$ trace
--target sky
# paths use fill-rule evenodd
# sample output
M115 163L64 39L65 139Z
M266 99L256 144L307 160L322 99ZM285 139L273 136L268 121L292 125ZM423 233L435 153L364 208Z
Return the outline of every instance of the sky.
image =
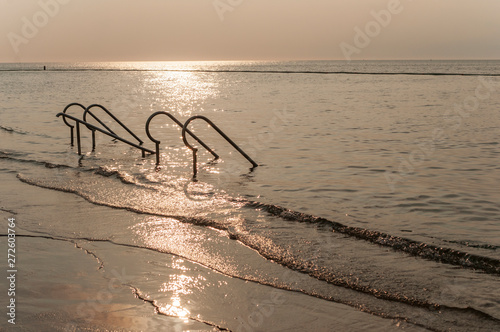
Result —
M440 59L500 59L500 0L254 0L0 0L0 62L122 61L247 60L317 60Z

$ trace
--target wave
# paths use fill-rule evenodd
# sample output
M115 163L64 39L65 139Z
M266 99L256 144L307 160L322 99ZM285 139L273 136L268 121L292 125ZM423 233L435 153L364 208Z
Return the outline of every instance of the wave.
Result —
M327 225L332 227L334 231L379 245L389 247L395 250L404 252L413 256L419 257L439 262L477 270L481 270L490 274L500 274L500 260L492 258L471 254L453 249L440 247L377 231L357 227L347 226L340 223L323 218L290 210L276 205L265 204L258 202L248 202L246 206L263 210L273 215L289 220ZM481 248L496 250L496 246L484 245Z
M2 130L6 132L19 134L23 135L27 135L29 133L19 130L9 127L0 125L0 130Z
M466 240L459 241L447 240L443 240L450 243L457 244L467 247L482 249L491 250L495 251L500 249L500 246L496 245L486 244L474 243L474 241L464 241Z
M37 133L33 132L29 132L18 129L13 128L11 127L0 125L0 131L3 131L12 134L26 135L35 136L46 138L52 138L52 137L46 134Z
M230 276L256 282L285 290L298 291L308 295L356 307L368 312L386 317L387 309L381 309L380 305L390 307L398 312L395 317L411 317L405 321L413 323L419 321L418 317L406 316L406 307L413 307L433 317L445 317L462 321L471 318L496 326L499 322L496 318L474 307L456 307L451 304L443 304L432 299L423 297L417 293L406 295L404 290L376 287L370 284L356 282L357 278L351 278L342 272L338 273L321 267L285 250L270 247L279 245L269 241L265 242L253 241L252 236L236 231L230 226L213 219L193 216L171 215L144 208L122 201L109 202L93 196L78 188L41 181L18 173L18 179L25 183L36 186L75 194L94 204L130 211L135 213L172 218L182 222L226 231L231 239L236 240L255 250L263 257L292 270L298 271L318 280L361 295L355 299L342 293L333 296L309 290L296 289L288 285L283 285L263 280L255 280L250 276L229 275ZM442 248L376 231L350 226L323 218L298 212L275 205L235 198L233 200L242 204L245 209L263 211L281 219L296 222L317 225L319 229L331 234L331 230L338 233L374 244L383 246L421 258L482 271L491 274L499 274L500 261L447 248ZM93 177L114 178L106 181L118 181L132 185L128 187L135 191L136 179L127 178L122 172L103 167L96 169L73 169L78 172L82 171ZM138 247L149 250L164 252L162 248L139 246ZM217 267L196 262L227 275L229 271L221 271ZM112 240L84 238L90 241L101 241L112 242ZM394 309L391 303L401 304L403 309ZM150 189L155 189L153 185L139 184ZM41 166L45 163L36 161L34 165ZM133 245L131 244L114 243L118 245ZM183 257L192 261L194 257ZM90 182L96 183L95 178Z
M43 166L47 168L74 168L72 167L67 165L61 164L56 164L48 162L41 161L35 160L18 158L16 157L12 154L7 152L1 151L0 152L0 159L5 159L17 162L33 164L34 165L39 165Z
M227 200L250 209L265 211L271 215L286 220L321 225L331 229L335 232L389 248L420 258L470 269L479 270L489 274L500 275L500 260L492 258L469 253L450 248L442 247L374 230L358 227L348 226L341 223L320 217L295 211L281 206L254 201L242 198L225 197ZM208 219L161 213L157 211L144 209L136 206L132 207L108 202L99 202L94 198L70 187L63 187L40 182L18 173L18 179L29 184L45 188L76 194L92 203L126 210L137 213L174 218L184 222L188 222L196 225L214 227L225 231L229 231L227 226L223 226L214 220ZM79 172L91 173L103 177L113 177L123 183L162 193L161 189L154 185L149 185L142 183L136 178L128 173L101 166L97 168L76 168L66 165L34 160L27 160L18 158L0 150L0 159L7 159L18 162L29 163L51 169L55 168L72 169ZM465 241L446 241L469 247L495 251L499 248L490 244L469 243ZM239 238L234 234L228 234L232 237ZM212 198L212 193L206 195Z
M43 184L39 183L35 180L25 177L21 174L18 174L17 178L22 182L28 184L42 188L55 190L58 191L75 194L96 205L104 206L112 208L120 209L140 214L156 216L169 218L173 218L181 222L185 222L200 226L204 226L216 228L222 230L226 230L226 228L221 227L216 221L204 218L191 217L181 216L183 215L168 214L144 210L138 207L133 207L121 205L117 203L113 204L98 201L89 195L84 194L73 188L64 187L60 187L53 185Z

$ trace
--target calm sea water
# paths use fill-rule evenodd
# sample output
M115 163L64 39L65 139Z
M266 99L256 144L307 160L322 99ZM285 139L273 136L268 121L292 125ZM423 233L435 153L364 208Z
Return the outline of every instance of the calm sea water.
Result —
M223 274L343 304L396 322L394 327L416 326L433 330L500 330L500 165L500 61L386 61L366 62L304 61L300 62L191 62L163 63L19 64L0 64L0 175L5 179L15 176L17 181L85 198L90 204L122 209L125 216L117 219L111 212L90 217L82 211L71 213L63 201L39 203L3 193L0 209L20 213L39 205L51 210L50 215L30 219L20 226L27 231L57 237L107 240L173 254ZM216 161L200 147L197 182L192 181L192 155L182 142L180 129L163 115L152 120L151 133L161 141L161 166L156 168L154 155L142 159L140 151L97 132L97 148L92 152L90 132L82 128L82 157L70 145L70 129L55 115L71 102L104 105L145 141L144 146L154 150L154 145L146 136L144 126L151 113L166 110L183 122L193 115L207 116L260 165L254 168L202 120L194 120L189 128L222 157ZM144 282L134 285L140 292L160 299L161 292ZM103 122L128 139L133 139L95 107ZM275 268L300 272L301 278L290 280ZM74 105L67 113L81 118L82 110ZM215 318L203 317L208 323L221 324ZM248 247L259 255L247 255ZM186 305L194 317L198 312Z

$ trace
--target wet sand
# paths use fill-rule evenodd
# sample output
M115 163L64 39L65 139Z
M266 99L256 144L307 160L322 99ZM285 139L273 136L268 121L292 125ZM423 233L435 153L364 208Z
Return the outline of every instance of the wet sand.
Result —
M16 206L2 204L1 219L15 217L17 228L17 308L15 329L25 331L203 331L219 330L242 331L286 331L301 330L328 331L332 330L353 331L367 330L376 331L400 330L395 321L367 314L345 305L320 299L297 292L280 289L228 276L201 265L171 254L105 241L90 241L76 238L52 236L26 230L32 227L33 210L19 211ZM50 201L59 202L58 206L39 208L41 222L45 222L48 208L54 213L50 218L68 219L72 217L63 207L70 207L77 201L88 209L91 218L93 209L103 209L84 201L75 195L38 188L22 183L11 174L2 173L3 184L9 185L12 192L22 193L23 197L42 197L45 202ZM13 326L4 320L0 325L4 329L10 330ZM6 251L6 237L1 237L1 250ZM123 211L110 209L110 214L119 214ZM295 273L287 275L288 279L298 278ZM420 330L408 325L405 330ZM81 218L82 224L89 221Z

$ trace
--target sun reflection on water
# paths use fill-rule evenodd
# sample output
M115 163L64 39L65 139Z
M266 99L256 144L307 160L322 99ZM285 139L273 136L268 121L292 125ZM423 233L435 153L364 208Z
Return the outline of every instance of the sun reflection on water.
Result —
M189 317L190 311L187 310L187 309L180 306L180 298L176 299L177 298L172 298L173 301L172 304L168 304L164 306L158 308L159 312L165 315L178 317L185 320L184 321L185 323L189 322Z
M207 232L202 228L170 218L158 218L152 217L143 222L132 227L138 236L138 241L143 245L164 252L170 253L191 259L192 258L226 271L230 271L235 268L236 262L228 259L224 250L224 239L228 234L225 232ZM226 218L229 225L236 226L244 221L239 218L235 219L229 215ZM181 274L187 274L182 268L178 268Z
M166 106L177 114L183 117L188 117L201 112L207 100L217 98L220 93L217 81L208 73L185 72L159 71L149 72L144 84L149 91L157 95L151 107L159 111Z
M158 310L162 313L167 315L174 316L185 319L185 322L187 322L190 312L187 308L182 305L182 300L181 296L185 296L193 293L193 289L202 290L205 288L204 283L207 279L201 275L195 276L190 276L183 274L170 274L168 282L163 283L160 289L160 292L168 293L172 293L171 303L160 307ZM181 259L174 259L172 267L185 273L190 270L182 264L185 260Z

